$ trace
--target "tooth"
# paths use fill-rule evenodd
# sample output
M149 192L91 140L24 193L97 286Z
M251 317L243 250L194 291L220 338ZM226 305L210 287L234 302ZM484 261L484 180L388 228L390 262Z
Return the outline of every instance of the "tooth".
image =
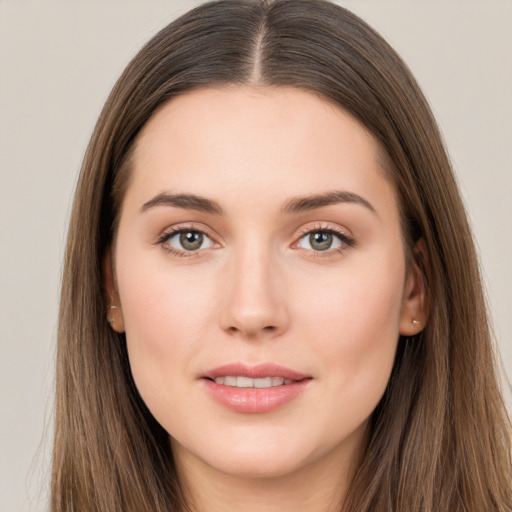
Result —
M237 386L237 377L231 376L225 376L224 379L224 385L231 386Z
M276 377L252 378L244 376L222 376L214 379L215 383L232 387L247 388L266 388L292 384L294 381L290 379L285 379L281 377Z
M271 376L266 378L255 378L254 381L254 387L257 388L267 388L272 386L272 380Z
M248 377L242 376L238 376L236 379L236 386L238 387L245 388L254 387L254 379Z

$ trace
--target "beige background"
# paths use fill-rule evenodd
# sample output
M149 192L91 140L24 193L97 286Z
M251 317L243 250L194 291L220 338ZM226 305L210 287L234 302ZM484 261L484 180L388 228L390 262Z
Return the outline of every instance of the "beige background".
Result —
M60 0L0 0L0 415L0 512L45 511L51 436L53 365L60 268L71 197L80 164L92 127L111 86L131 56L157 29L198 1L122 0ZM470 213L480 251L497 335L506 371L512 377L512 150L512 0L402 0L354 0L342 2L375 26L390 41L409 64L425 90L444 132ZM511 404L509 387L506 398Z

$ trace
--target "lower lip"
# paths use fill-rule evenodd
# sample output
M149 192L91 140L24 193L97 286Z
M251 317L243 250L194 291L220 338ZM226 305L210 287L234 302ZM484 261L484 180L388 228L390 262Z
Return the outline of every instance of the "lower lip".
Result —
M219 403L234 411L242 413L263 413L272 411L290 402L301 394L312 379L305 379L300 381L296 381L290 384L266 388L240 388L217 384L209 379L203 379L207 390L214 399Z

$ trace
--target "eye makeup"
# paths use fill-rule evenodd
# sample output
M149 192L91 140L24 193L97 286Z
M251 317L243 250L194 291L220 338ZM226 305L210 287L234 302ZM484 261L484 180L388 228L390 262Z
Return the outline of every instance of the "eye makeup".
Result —
M327 223L317 223L302 227L294 237L295 241L291 244L290 248L309 252L316 257L328 257L339 254L356 245L355 240L346 231ZM164 231L156 240L155 244L162 246L165 251L174 256L191 258L196 257L207 250L219 248L220 244L215 241L215 237L204 228L191 224L173 226Z

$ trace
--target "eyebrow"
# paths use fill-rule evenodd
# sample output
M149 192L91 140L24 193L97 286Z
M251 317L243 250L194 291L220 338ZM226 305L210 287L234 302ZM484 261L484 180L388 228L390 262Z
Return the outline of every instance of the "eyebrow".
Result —
M291 199L284 204L281 210L281 214L286 215L293 214L316 209L335 204L344 203L349 203L361 205L378 216L377 212L370 202L359 195L348 191L329 191L319 194L296 197ZM142 205L141 211L143 212L159 206L168 206L197 211L218 215L222 215L225 213L217 201L193 194L179 194L161 193Z
M222 215L223 211L219 204L215 201L210 199L192 194L177 194L161 193L154 197L154 198L143 204L141 211L144 212L158 206L171 206L185 209L198 211L211 214Z
M378 216L377 212L371 203L359 195L348 191L329 191L324 193L294 198L286 202L282 209L282 214L290 214L302 212L340 203L351 203L360 205L366 208L376 215Z

